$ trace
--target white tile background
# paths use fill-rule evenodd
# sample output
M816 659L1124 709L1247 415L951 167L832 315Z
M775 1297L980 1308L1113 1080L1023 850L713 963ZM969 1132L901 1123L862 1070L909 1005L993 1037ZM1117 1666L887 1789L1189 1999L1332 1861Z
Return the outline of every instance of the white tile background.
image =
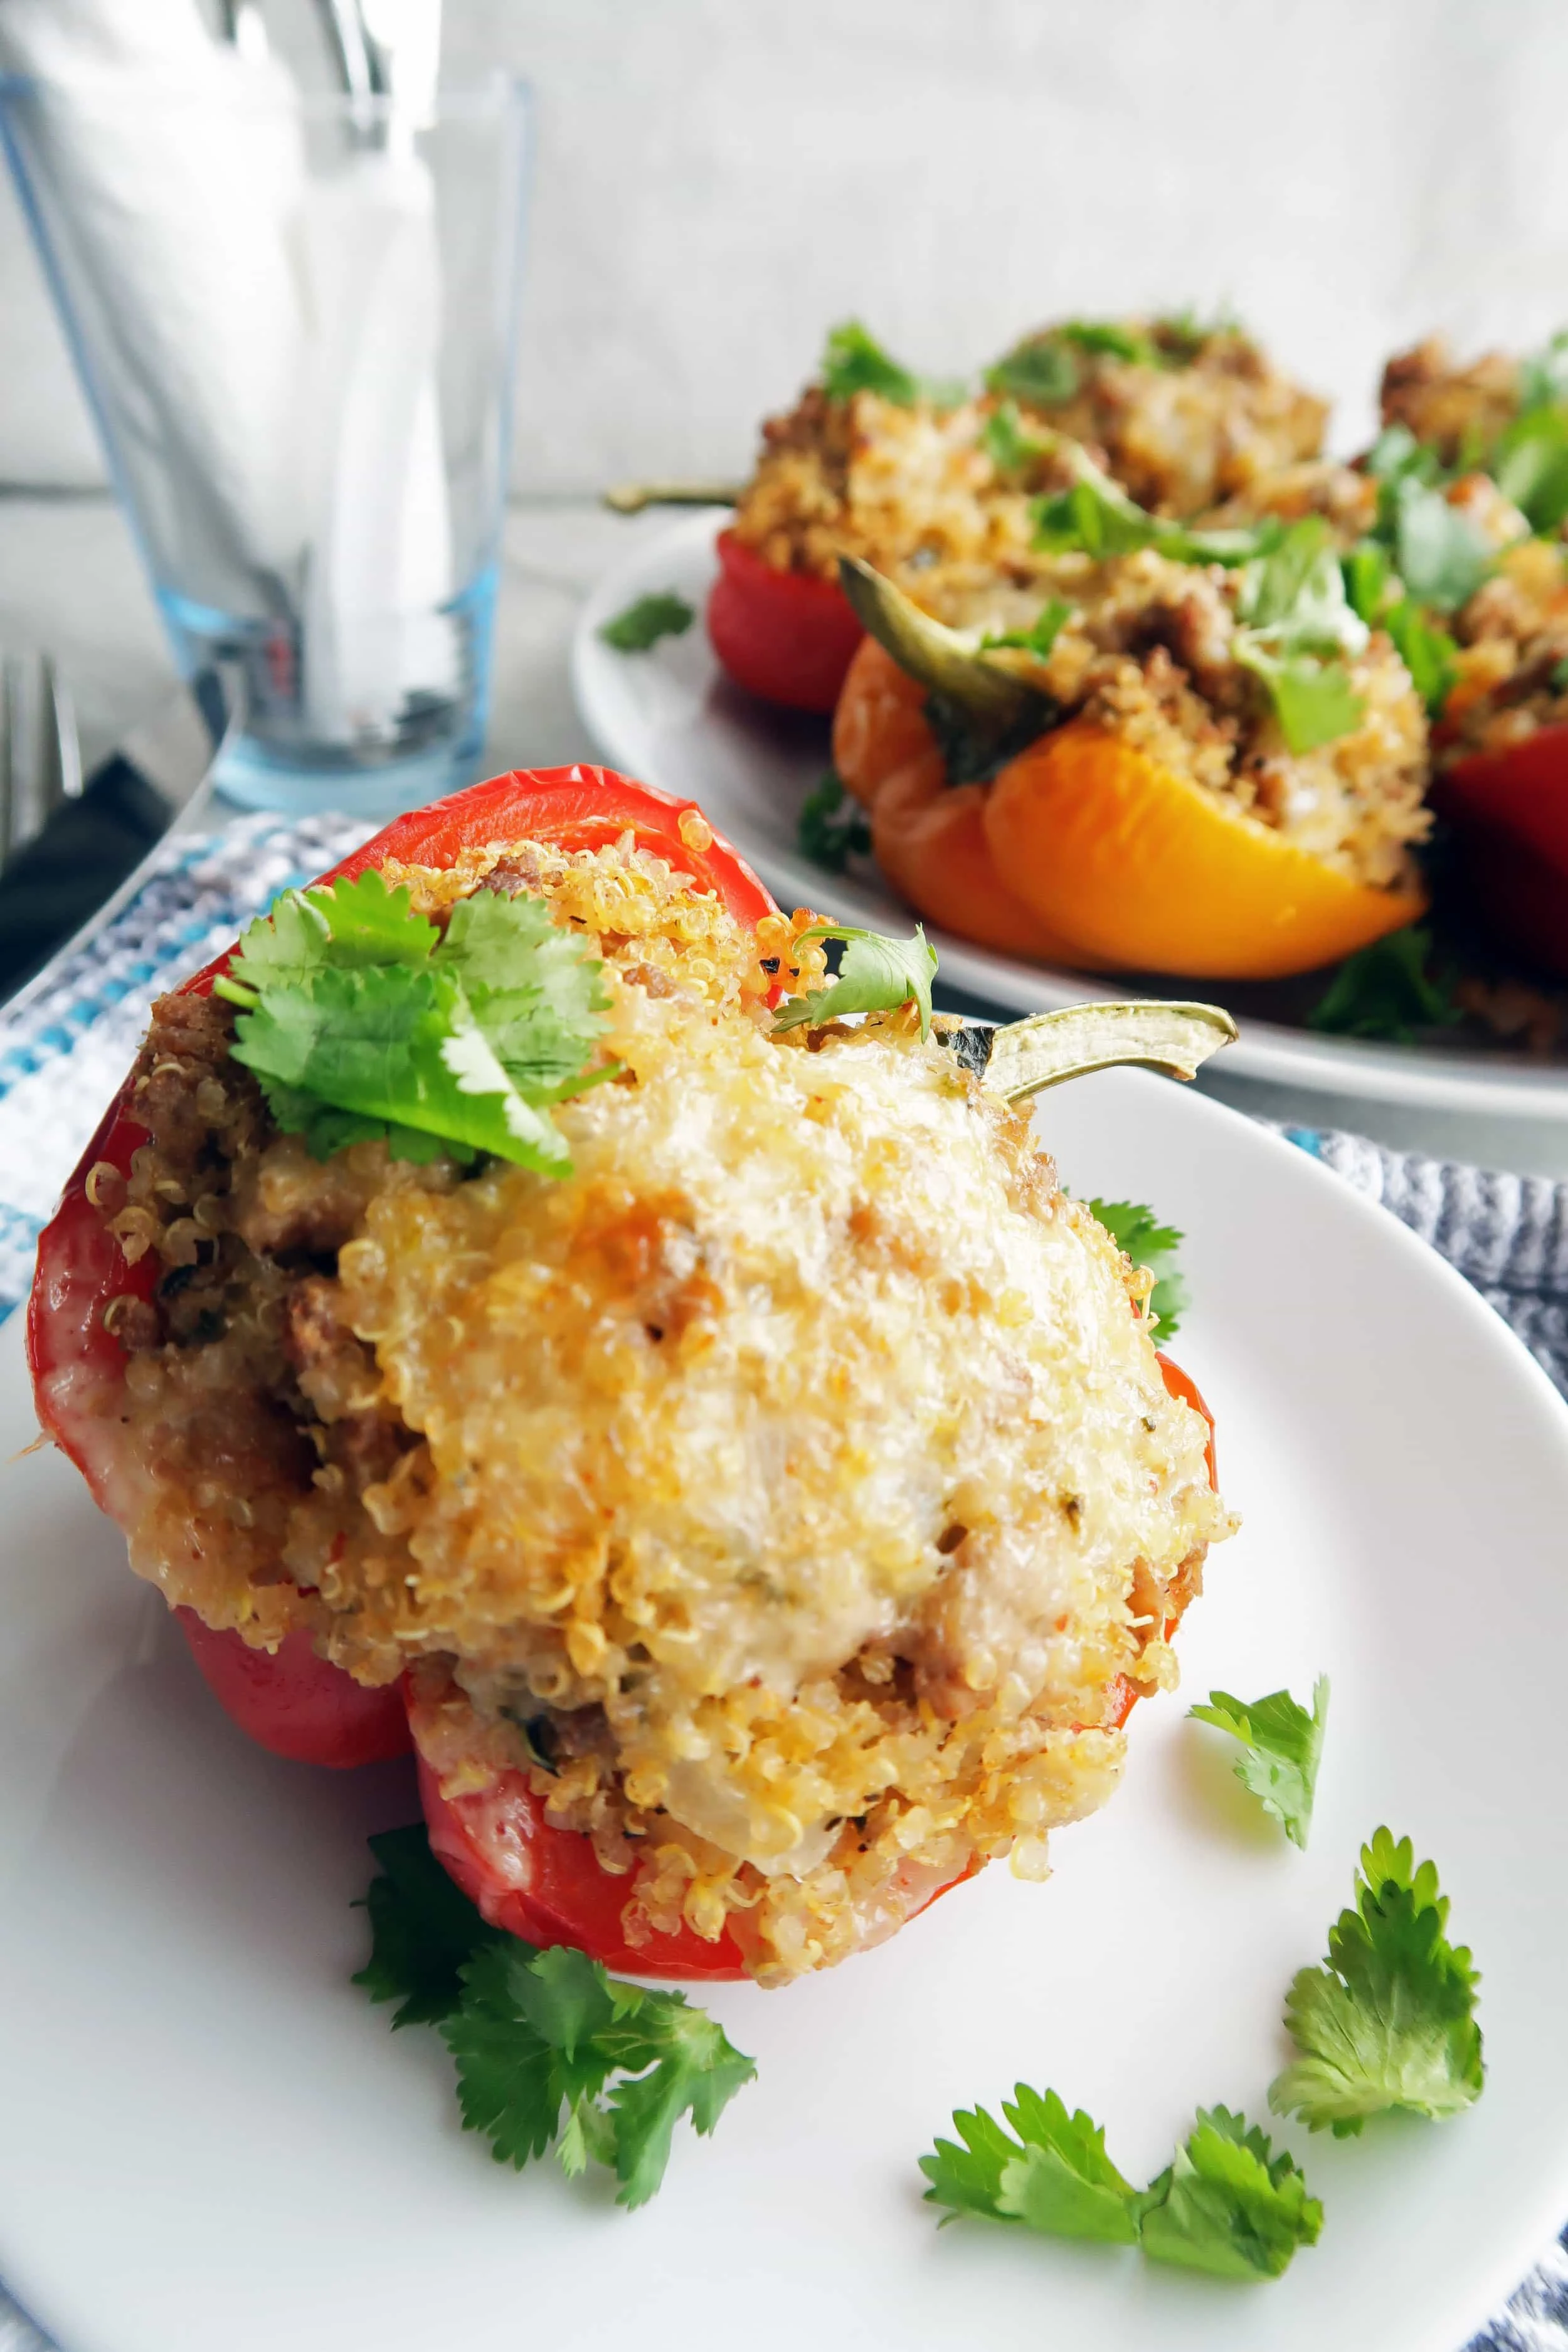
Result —
M1342 438L1363 423L1380 354L1436 319L1469 336L1533 337L1568 317L1568 13L1557 0L447 0L447 70L455 79L505 68L534 83L540 122L514 476L521 490L569 495L633 472L732 470L745 464L758 415L793 394L832 319L854 311L919 364L973 363L1029 321L1064 309L1229 300L1310 380L1342 396ZM76 484L99 478L96 453L8 192L0 194L0 480ZM267 0L285 34L306 0Z

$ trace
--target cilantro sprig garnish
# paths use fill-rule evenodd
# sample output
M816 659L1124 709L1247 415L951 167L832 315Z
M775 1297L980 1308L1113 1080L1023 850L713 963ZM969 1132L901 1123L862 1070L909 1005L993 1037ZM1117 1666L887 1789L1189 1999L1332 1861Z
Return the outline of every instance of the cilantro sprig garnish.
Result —
M1381 1827L1362 1852L1352 1903L1330 1931L1326 1961L1297 1973L1287 1998L1285 2021L1300 2054L1269 2086L1269 2105L1277 2114L1297 2113L1314 2130L1328 2126L1340 2137L1359 2135L1368 2116L1400 2108L1436 2120L1458 2113L1474 2102L1485 2085L1481 2032L1474 2013L1479 1979L1468 1950L1447 1940L1448 1900L1440 1894L1435 1864L1415 1862L1413 1844Z
M664 636L684 635L695 618L695 610L683 597L669 592L657 592L641 596L601 626L598 633L603 641L617 651L628 653L647 651Z
M561 1948L541 1950L489 1927L434 1860L423 1823L371 1839L381 1871L365 1898L374 1937L371 1959L355 1978L376 2001L399 2001L393 2024L437 2023L456 2062L463 2125L489 2137L496 2160L521 2168L553 2147L563 2171L574 2177L595 2161L616 2173L621 2206L647 2202L663 2181L677 2123L688 2114L699 2134L710 2135L728 2103L755 2074L754 2062L733 2048L717 2023L679 1992L649 1990L616 1979L580 1951Z
M1368 629L1347 596L1345 581L1325 522L1313 516L1287 526L1273 517L1250 529L1196 530L1147 512L1101 472L1087 465L1071 488L1034 501L1035 544L1054 552L1082 552L1099 560L1151 549L1173 562L1242 567L1233 650L1237 662L1254 674L1267 692L1288 751L1298 757L1355 730L1365 707L1354 690L1342 656L1364 650Z
M1355 692L1342 656L1364 651L1369 631L1347 598L1344 577L1326 524L1315 516L1292 524L1248 562L1242 574L1237 604L1240 624L1234 640L1235 657L1264 684L1288 750L1298 757L1355 730L1363 715L1364 703Z
M847 792L836 770L830 767L803 802L797 822L797 841L803 854L826 871L842 874L851 856L868 854L871 848L871 834L867 812Z
M445 932L412 908L406 886L392 890L374 869L355 878L286 894L248 928L214 993L240 1008L231 1053L256 1074L279 1127L300 1134L318 1159L359 1141L384 1139L395 1158L427 1161L443 1150L466 1161L485 1151L552 1177L570 1173L570 1154L547 1108L616 1073L614 1066L590 1066L609 1008L599 965L578 937L555 925L542 899L480 893L455 904Z
M952 380L921 378L891 358L860 321L850 320L829 331L818 373L822 387L829 399L841 402L864 390L900 406L914 406L923 400L937 407L954 407L963 400L964 386Z
M1024 474L1047 450L1047 445L1025 432L1017 408L1012 400L1005 398L987 418L981 437L981 446L999 476Z
M1366 470L1379 485L1379 512L1373 536L1388 551L1406 592L1417 605L1447 613L1465 604L1493 567L1492 552L1476 523L1445 497L1445 476L1436 451L1417 442L1407 427L1398 425L1384 428L1365 459Z
M844 941L845 950L837 976L825 987L783 1002L774 1014L775 1033L804 1025L817 1026L845 1014L895 1009L908 1002L918 1007L921 1039L929 1036L932 1012L931 985L939 962L920 925L910 940L900 940L856 927L821 924L799 934L798 945L817 940Z
M960 2142L939 2138L920 2164L928 2179L927 2201L948 2207L943 2223L964 2212L1025 2225L1044 2234L1117 2244L1140 2244L1148 2258L1226 2278L1253 2281L1281 2274L1299 2246L1317 2242L1323 2212L1289 2154L1275 2154L1264 2132L1222 2106L1198 2112L1193 2130L1163 2172L1139 2193L1106 2154L1103 2130L1082 2110L1070 2115L1054 2091L1039 2095L1021 2084L1004 2110L1011 2133L983 2108L953 2114Z
M1096 466L1079 457L1080 477L1068 490L1038 498L1032 506L1036 545L1049 552L1083 552L1098 559L1133 552L1149 546L1177 562L1243 564L1280 541L1286 528L1272 518L1253 528L1197 530L1144 509Z
M1156 1276L1149 1304L1159 1319L1161 1342L1175 1335L1190 1301L1185 1281L1175 1263L1175 1254L1185 1236L1181 1230L1161 1223L1152 1209L1142 1203L1107 1201L1095 1197L1085 1204L1131 1260Z
M1322 2205L1309 2193L1304 2177L1287 2152L1274 2153L1268 2137L1240 2115L1220 2106L1198 2112L1195 2126L1171 2165L1148 2189L1141 2215L1141 2242L1150 2259L1245 2283L1281 2275L1300 2246L1315 2244L1322 2225Z
M1451 980L1433 964L1433 937L1426 928L1412 925L1392 932L1344 960L1317 1005L1307 1015L1309 1025L1326 1034L1409 1043L1421 1028L1453 1026L1464 1017L1453 998Z
M1188 365L1202 340L1202 331L1176 320L1158 322L1166 332L1163 343L1138 327L1117 321L1068 320L1023 340L986 372L986 387L1035 406L1052 407L1069 402L1082 386L1085 359L1107 358L1159 371Z
M1016 2139L985 2109L954 2111L952 2120L962 2144L938 2137L932 2153L919 2159L927 2179L926 2201L948 2207L942 2225L965 2210L995 2219L1024 2221L1042 2233L1123 2244L1137 2242L1137 2193L1104 2152L1104 2133L1083 2110L1069 2115L1059 2096L1049 2089L1042 2095L1021 2083L1002 2109Z
M1210 1690L1208 1702L1189 1707L1189 1716L1232 1736L1243 1748L1234 1764L1235 1777L1258 1799L1300 1849L1307 1845L1330 1697L1329 1678L1322 1675L1315 1682L1310 1713L1284 1688L1247 1703L1220 1689Z

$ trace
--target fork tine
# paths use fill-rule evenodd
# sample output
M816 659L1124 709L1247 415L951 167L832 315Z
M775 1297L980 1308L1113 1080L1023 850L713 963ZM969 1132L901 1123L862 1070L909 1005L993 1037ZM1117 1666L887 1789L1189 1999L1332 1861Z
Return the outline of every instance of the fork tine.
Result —
M11 658L0 651L0 870L8 861L12 851L16 798L15 782L16 730L14 665Z
M33 830L40 832L65 796L65 779L56 707L57 684L54 665L47 654L40 654L35 663L35 689L33 712L34 756Z
M79 729L73 700L68 687L49 661L51 716L58 747L63 796L70 800L80 796L84 782Z

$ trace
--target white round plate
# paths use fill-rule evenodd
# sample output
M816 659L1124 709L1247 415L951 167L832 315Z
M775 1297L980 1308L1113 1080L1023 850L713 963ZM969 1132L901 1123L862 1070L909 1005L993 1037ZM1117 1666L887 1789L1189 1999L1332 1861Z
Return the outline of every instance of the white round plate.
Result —
M1103 1814L1057 1837L1052 1881L1026 1885L997 1865L878 1952L782 1992L719 1986L709 2003L760 2071L706 2141L681 2126L662 2194L634 2216L546 2162L517 2176L459 2128L448 2058L428 2029L398 2032L347 1979L364 1955L365 1834L416 1812L402 1767L338 1777L270 1760L228 1725L197 1678L158 1597L127 1573L121 1542L59 1455L35 1451L17 1317L0 1345L0 2274L69 2352L503 2352L547 2342L591 2352L688 2352L721 2333L756 2351L950 2352L981 2344L1094 2345L1097 2352L1457 2351L1568 2212L1567 1874L1560 1867L1568 1731L1560 1683L1568 1644L1568 1411L1492 1312L1412 1235L1299 1151L1174 1084L1119 1072L1044 1097L1038 1125L1074 1191L1147 1199L1183 1229L1194 1308L1176 1347L1218 1413L1222 1480L1246 1527L1217 1552L1181 1639L1185 1689L1135 1711L1126 1784ZM1280 2005L1293 1970L1321 1958L1364 1839L1384 1822L1434 1858L1480 1969L1489 2082L1475 2109L1441 2126L1395 2119L1348 2143L1284 2128L1327 2212L1322 2239L1276 2284L1230 2285L973 2220L939 2231L915 2164L959 2105L998 2104L1020 2078L1090 2109L1128 2175L1151 2178L1201 2102L1266 2117L1264 2089L1287 2055ZM1230 1779L1227 1742L1183 1716L1215 1684L1249 1696L1328 1671L1334 1693L1310 1850L1289 1847Z
M865 860L848 877L830 876L804 857L795 842L800 802L828 764L826 721L771 710L733 688L720 669L700 622L641 656L616 653L597 634L603 624L643 593L673 589L701 613L716 569L712 542L729 511L706 509L681 518L603 577L579 616L573 646L573 681L579 716L611 765L696 800L786 904L830 905L835 916L883 929L908 925L909 912ZM1325 1035L1252 1015L1241 992L1241 1040L1226 1056L1225 1076L1375 1104L1568 1126L1568 1071L1500 1051L1482 1055L1430 1045L1392 1046ZM1106 983L991 952L931 926L946 982L987 1003L1032 1012L1104 995ZM1232 1001L1223 983L1209 983L1205 992Z

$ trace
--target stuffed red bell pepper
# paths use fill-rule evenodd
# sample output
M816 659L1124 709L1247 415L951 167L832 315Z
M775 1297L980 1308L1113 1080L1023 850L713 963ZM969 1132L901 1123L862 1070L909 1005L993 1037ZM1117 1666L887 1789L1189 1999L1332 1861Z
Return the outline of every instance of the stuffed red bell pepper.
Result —
M1025 1122L954 1063L915 983L858 988L863 1024L842 1026L811 917L786 918L695 808L594 768L503 776L394 825L309 892L287 895L225 958L155 1006L147 1044L43 1239L28 1334L40 1418L127 1533L132 1566L165 1591L222 1703L279 1752L340 1765L391 1752L413 1731L434 1849L493 1922L647 1975L791 1978L879 1940L994 1855L1043 1875L1047 1832L1101 1803L1119 1775L1129 1701L1173 1677L1167 1638L1227 1517L1212 1486L1201 1401L1154 1353L1139 1277L1087 1210L1060 1192Z

